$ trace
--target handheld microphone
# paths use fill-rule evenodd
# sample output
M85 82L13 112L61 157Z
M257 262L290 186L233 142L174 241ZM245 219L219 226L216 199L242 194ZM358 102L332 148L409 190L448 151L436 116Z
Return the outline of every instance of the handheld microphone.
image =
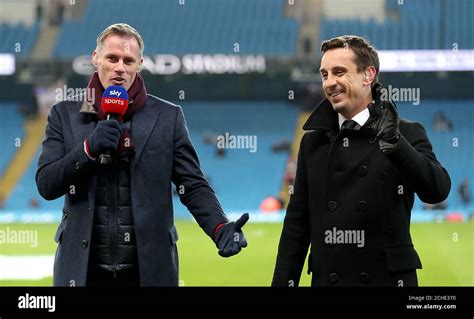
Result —
M105 115L107 116L107 120L114 119L118 119L122 117L125 113L127 109L128 105L128 95L127 91L124 87L120 86L109 86L104 92L101 101L101 106ZM106 154L100 155L100 164L108 164L111 160L111 152L106 152Z

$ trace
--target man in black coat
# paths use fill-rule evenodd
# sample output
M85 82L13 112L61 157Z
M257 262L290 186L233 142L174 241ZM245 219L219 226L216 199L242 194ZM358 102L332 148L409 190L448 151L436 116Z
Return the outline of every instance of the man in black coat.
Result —
M36 181L39 192L45 199L52 200L65 195L62 220L54 237L58 245L55 258L53 284L57 286L178 286L178 257L176 244L178 236L174 223L172 201L171 182L178 186L181 201L190 211L202 229L215 242L221 256L228 257L236 254L248 244L241 230L249 216L245 213L237 222L229 222L214 192L203 175L196 152L190 140L185 120L180 107L147 93L143 79L139 74L143 61L143 39L135 29L126 24L118 23L108 27L97 37L97 47L91 58L96 70L90 81L85 95L56 103L50 112L36 174ZM128 91L129 105L125 114L118 119L107 119L101 105L101 98L105 89L111 85L122 86ZM111 163L101 163L99 156L111 152Z
M450 177L437 160L422 124L398 118L395 106L383 93L384 88L377 82L379 71L379 61L377 52L365 39L355 36L342 36L323 42L321 49L323 55L320 69L326 98L316 108L303 127L308 132L303 136L299 150L296 179L284 221L273 278L272 286L298 286L303 267L309 248L308 273L312 271L312 286L418 286L416 269L421 269L421 262L414 248L409 230L411 213L415 192L423 202L438 203L447 198L451 186Z

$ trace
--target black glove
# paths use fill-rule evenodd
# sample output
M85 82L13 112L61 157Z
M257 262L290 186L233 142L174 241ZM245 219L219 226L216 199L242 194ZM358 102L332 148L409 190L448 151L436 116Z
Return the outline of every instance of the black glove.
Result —
M229 257L238 254L241 250L243 248L247 246L247 241L241 229L249 219L249 214L245 212L238 220L234 222L230 222L222 226L218 231L216 239L216 245L219 250L218 252L220 256L225 257Z
M97 125L87 140L88 146L92 156L96 157L101 154L104 154L109 151L113 151L117 149L118 143L123 130L121 124L117 120L113 119L114 120L107 120L99 121Z
M374 121L370 126L370 127L374 132L379 140L379 145L382 152L387 153L391 152L395 147L398 141L400 136L399 127L399 119L397 111L395 105L390 101L382 101L377 105L371 104L368 108L372 108L372 112L376 114L377 117Z

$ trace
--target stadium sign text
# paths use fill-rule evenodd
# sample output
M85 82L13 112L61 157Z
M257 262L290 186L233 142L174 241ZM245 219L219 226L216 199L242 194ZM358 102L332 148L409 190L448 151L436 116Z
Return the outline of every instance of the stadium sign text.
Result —
M380 61L380 72L428 72L451 71L474 71L474 50L403 50L379 51L378 53Z
M236 55L214 54L210 55L196 54L188 54L181 57L167 54L162 54L152 57L148 56L144 56L143 69L148 71L152 74L163 75L175 74L181 72L184 74L224 74L233 73L237 74L254 73L264 73L266 70L266 63L264 55ZM83 55L75 58L73 62L73 68L76 73L83 75L91 75L94 71L90 55Z

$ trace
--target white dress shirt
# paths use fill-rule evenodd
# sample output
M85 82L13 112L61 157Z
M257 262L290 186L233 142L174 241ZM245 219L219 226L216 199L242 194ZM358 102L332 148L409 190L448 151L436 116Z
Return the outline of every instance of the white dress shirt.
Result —
M366 108L364 109L353 117L352 120L353 120L358 123L361 127L366 123L370 116L370 112L369 112L368 108ZM347 119L339 113L338 114L339 125L340 129L341 127L345 120L350 120L351 119Z

